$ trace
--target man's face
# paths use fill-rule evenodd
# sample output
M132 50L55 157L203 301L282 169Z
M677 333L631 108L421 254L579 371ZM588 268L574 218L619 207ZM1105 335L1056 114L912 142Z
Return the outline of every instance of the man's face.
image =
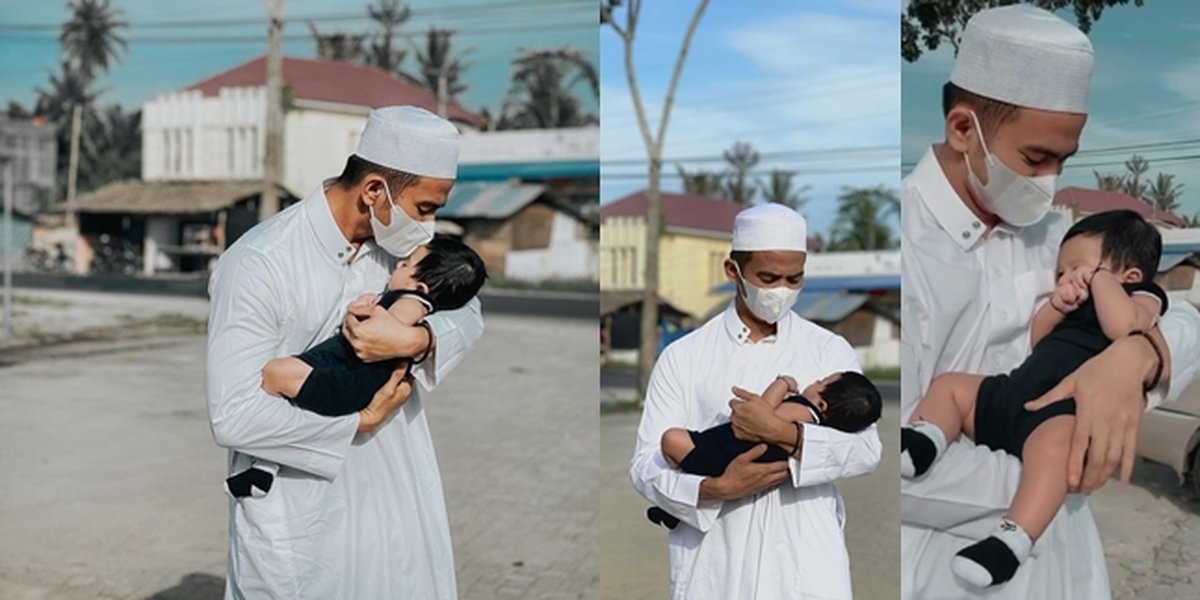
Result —
M786 287L799 290L803 283L807 252L795 251L756 251L750 253L750 258L740 270L741 275L750 284L760 288ZM739 269L733 259L726 259L725 268L727 278L740 288L739 298L744 294L738 274Z
M445 204L455 180L420 177L416 183L399 191L391 190L393 202L411 218L417 221L433 221L437 210ZM385 225L391 225L391 206L388 201L387 189L384 177L373 174L364 179L363 190L364 197L369 204L376 218Z
M984 130L984 141L989 151L994 154L1008 167L1017 174L1030 177L1061 174L1065 161L1077 152L1080 136L1087 119L1086 115L1063 113L1021 108L1011 118L988 131ZM988 181L984 150L970 110L963 104L953 108L947 118L951 146L959 152L967 154L971 169L985 185Z

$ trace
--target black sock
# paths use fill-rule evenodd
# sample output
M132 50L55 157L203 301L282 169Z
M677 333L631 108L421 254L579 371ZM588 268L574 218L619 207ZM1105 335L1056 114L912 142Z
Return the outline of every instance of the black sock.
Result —
M263 496L268 492L272 486L274 477L270 472L252 467L242 472L226 478L226 486L230 494L237 499L253 495L256 487L260 492L256 495Z
M657 525L661 525L671 530L675 529L680 522L679 519L671 515L661 508L654 506L646 510L646 515L649 520Z
M901 432L901 446L902 460L906 454L908 460L911 461L912 473L907 473L907 465L902 465L903 476L920 477L926 473L938 456L938 450L935 442L923 433L911 427L902 427Z

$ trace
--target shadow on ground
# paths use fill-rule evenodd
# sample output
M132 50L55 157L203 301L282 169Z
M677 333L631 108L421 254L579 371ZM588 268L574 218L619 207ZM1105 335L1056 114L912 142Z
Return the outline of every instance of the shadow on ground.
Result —
M186 575L175 585L148 596L143 600L215 600L223 597L225 582L224 578L204 573L191 573Z

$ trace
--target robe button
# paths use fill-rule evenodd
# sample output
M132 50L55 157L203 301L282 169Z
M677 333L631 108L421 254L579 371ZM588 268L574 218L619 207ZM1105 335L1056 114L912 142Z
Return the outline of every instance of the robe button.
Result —
M969 231L963 231L962 234L963 239L969 239L971 235Z

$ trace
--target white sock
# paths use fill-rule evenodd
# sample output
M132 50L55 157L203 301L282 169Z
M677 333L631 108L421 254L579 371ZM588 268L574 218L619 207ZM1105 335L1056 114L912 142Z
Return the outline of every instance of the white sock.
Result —
M902 477L907 478L918 477L926 473L944 452L947 445L945 435L937 425L924 421L919 421L909 425L902 429L900 468Z
M999 525L989 537L963 549L952 559L952 570L957 575L978 588L984 588L1006 582L1013 577L1018 567L1028 559L1032 548L1033 542L1020 525L1005 516Z

